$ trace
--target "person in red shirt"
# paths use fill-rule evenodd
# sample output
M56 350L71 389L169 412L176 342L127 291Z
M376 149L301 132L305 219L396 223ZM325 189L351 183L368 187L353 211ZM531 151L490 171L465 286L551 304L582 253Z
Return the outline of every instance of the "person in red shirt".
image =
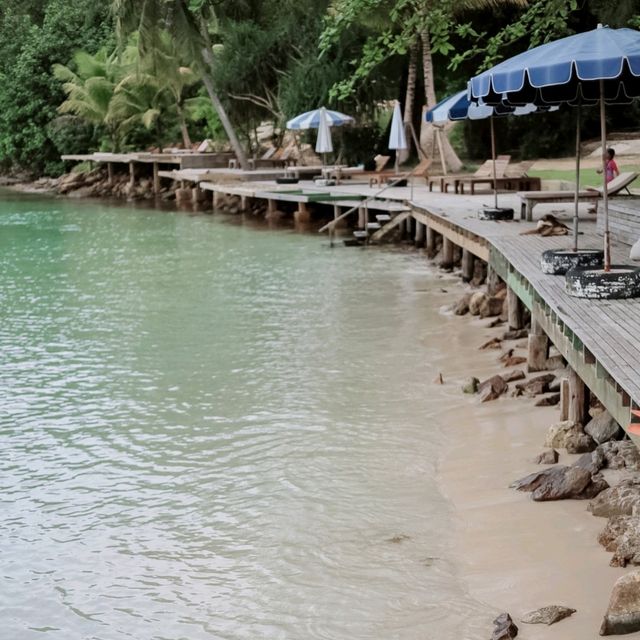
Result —
M606 161L605 170L606 182L607 184L620 174L619 170L616 163L614 159L615 155L615 150L612 148L608 148L605 157ZM602 173L604 169L598 169L597 172Z

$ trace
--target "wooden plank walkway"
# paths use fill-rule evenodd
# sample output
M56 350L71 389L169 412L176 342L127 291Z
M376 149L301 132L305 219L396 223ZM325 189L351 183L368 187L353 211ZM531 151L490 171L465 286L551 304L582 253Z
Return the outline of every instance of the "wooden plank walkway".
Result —
M593 356L602 369L602 376L609 375L634 402L640 404L640 299L618 300L590 300L570 297L565 291L565 277L543 274L540 265L541 252L548 249L566 249L571 247L571 236L544 237L537 235L521 235L522 231L534 227L536 223L508 222L499 223L479 220L467 202L462 202L459 197L452 196L448 204L440 200L430 202L424 199L414 200L412 204L417 210L424 212L452 228L473 233L507 261L510 269L521 277L567 328ZM602 248L602 236L597 233L595 215L582 214L579 229L581 233L579 243L582 248ZM614 242L612 246L612 262L628 263L629 245ZM553 205L554 214L571 227L572 206ZM501 198L501 205L517 207L513 197ZM541 206L534 211L539 216L546 212ZM640 204L637 212L640 217Z

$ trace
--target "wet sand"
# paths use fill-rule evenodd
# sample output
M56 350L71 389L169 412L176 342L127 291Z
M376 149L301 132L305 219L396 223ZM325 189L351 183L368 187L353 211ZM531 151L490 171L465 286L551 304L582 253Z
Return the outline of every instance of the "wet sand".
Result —
M468 325L464 362L456 356L445 375L445 381L451 388L453 402L442 412L441 423L446 426L447 441L438 467L442 493L452 502L455 522L451 540L461 579L467 586L472 597L484 603L496 613L509 612L520 629L518 637L527 640L558 638L565 640L588 640L600 637L598 632L615 580L628 570L609 567L610 555L597 542L597 535L606 524L606 519L594 517L586 511L588 501L533 502L528 494L509 489L511 482L542 467L531 461L541 451L548 426L559 420L557 408L535 408L533 399L504 397L484 404L460 392L460 383L471 374L481 379L506 371L497 361L500 351L477 351L486 338L501 335L505 328L486 329L488 322L467 317L454 320ZM565 605L578 610L572 617L551 626L521 624L520 619L524 613L551 604ZM561 450L560 464L578 458ZM489 621L482 637L490 638L492 627ZM637 638L640 633L625 637Z

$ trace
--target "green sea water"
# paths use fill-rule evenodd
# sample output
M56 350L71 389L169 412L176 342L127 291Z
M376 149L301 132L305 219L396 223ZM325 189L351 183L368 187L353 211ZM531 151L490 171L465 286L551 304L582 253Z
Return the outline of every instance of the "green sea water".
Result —
M0 202L0 637L14 640L137 639L448 639L468 637L478 611L457 579L448 539L452 516L435 480L442 430L437 418L443 402L454 402L430 383L460 339L440 312L442 283L419 255L330 247L319 235L257 228L217 215L197 215L4 193Z

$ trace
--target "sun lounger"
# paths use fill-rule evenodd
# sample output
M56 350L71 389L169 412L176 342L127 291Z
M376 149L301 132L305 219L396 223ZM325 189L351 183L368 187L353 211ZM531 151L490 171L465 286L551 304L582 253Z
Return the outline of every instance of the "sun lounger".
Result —
M384 179L384 176L393 175L395 171L385 171L385 168L390 159L390 156L377 155L374 159L375 163L375 170L367 170L360 167L338 167L327 176L330 178L335 178L338 182L345 177L352 177L368 179L370 186Z
M439 184L440 191L444 193L448 192L449 186L453 186L456 194L460 191L462 181L469 181L474 179L485 180L493 176L493 160L487 160L472 174L455 174L432 176L427 179L427 184L431 192L434 184ZM506 170L511 158L511 155L501 155L496 157L496 177L500 178L504 177ZM473 194L475 185L471 185Z
M574 201L575 197L575 191L534 191L522 192L517 194L521 200L521 219L531 221L533 209L537 204L544 203L557 203ZM610 198L619 195L621 191L625 190L630 194L628 187L632 182L638 178L638 173L630 172L622 173L608 184L607 193ZM590 187L577 193L579 201L591 201L595 206L603 194L603 187Z
M409 169L404 173L398 173L394 172L389 174L382 174L379 178L379 182L385 182L389 183L405 179L416 177L420 177L428 181L429 177L428 172L432 163L432 159L425 158L414 168L410 170Z

